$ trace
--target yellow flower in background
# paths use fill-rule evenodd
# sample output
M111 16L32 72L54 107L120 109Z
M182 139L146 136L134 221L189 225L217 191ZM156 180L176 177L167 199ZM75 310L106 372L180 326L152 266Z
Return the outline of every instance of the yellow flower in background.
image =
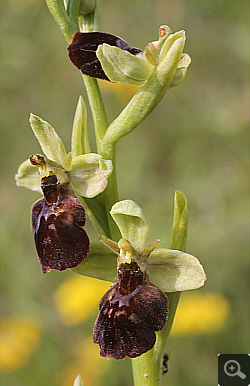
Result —
M24 366L28 363L33 352L37 349L40 339L40 330L38 326L36 321L29 316L23 316L14 318L2 320L0 323L0 330L1 334L0 341L0 368L1 372L10 372Z
M179 334L187 334L214 333L221 329L227 318L229 313L230 307L229 301L220 293L195 293L186 295L182 294L173 325L172 333L176 335Z
M119 101L124 104L124 101L129 101L133 96L139 89L139 87L124 84L109 82L100 80L99 82L101 90L108 93L113 94L118 97Z
M63 386L67 386L72 385L77 375L80 374L83 381L84 386L98 386L98 381L110 366L110 361L105 360L105 358L99 356L99 346L93 343L92 336L90 336L80 343L74 348L72 352L74 359L68 366L66 366L62 372L57 375L56 384Z
M111 283L109 282L78 275L74 275L63 282L57 289L54 294L54 301L62 323L69 326L73 326L77 325L91 317L94 312L98 313L98 307L101 298L110 287Z

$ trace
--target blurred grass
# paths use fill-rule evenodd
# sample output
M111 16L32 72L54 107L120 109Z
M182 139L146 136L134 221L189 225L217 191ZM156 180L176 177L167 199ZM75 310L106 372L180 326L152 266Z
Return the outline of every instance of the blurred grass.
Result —
M169 373L161 380L162 385L209 386L217 382L217 353L249 353L249 139L248 135L249 115L249 79L247 75L249 48L247 37L249 5L246 1L220 0L216 2L149 0L102 1L103 17L103 30L121 36L132 46L143 48L147 42L157 39L158 25L169 24L173 31L185 28L187 36L185 50L193 59L185 80L180 86L169 91L159 106L136 131L121 141L118 146L118 167L120 199L130 198L139 203L153 224L149 242L161 238L160 246L169 246L173 208L174 189L182 190L188 199L189 215L189 231L187 251L198 257L205 268L208 278L207 283L200 293L218 292L224 295L231 305L231 312L222 329L213 334L174 335L170 338L167 350L170 354ZM28 124L29 112L37 114L54 126L69 150L72 121L79 94L85 95L80 75L68 60L65 41L42 0L6 0L1 2L1 292L1 318L16 318L27 315L36 319L41 333L40 344L27 365L2 375L2 384L17 386L62 385L63 371L74 363L81 374L81 362L76 360L76 347L91 335L94 317L78 326L68 327L63 325L55 308L53 293L64 280L72 276L71 272L53 272L42 276L29 228L30 208L39 195L16 187L14 178L18 165L30 155L41 152ZM112 360L99 378L95 378L90 385L131 386L130 363L127 359L120 362ZM129 99L130 90L120 92L120 97L110 88L101 85L110 122L116 116ZM89 233L94 240L93 230L88 223ZM88 123L91 131L92 124L89 112Z

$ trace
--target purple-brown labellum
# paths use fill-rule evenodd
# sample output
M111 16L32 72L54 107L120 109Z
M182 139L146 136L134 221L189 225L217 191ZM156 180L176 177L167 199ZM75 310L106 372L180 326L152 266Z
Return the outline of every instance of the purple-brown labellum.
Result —
M97 50L99 45L106 43L112 46L115 46L123 50L129 51L131 54L135 55L142 51L137 48L132 48L122 39L114 35L108 33L98 32L90 32L84 33L78 32L73 35L71 44L68 47L69 57L71 61L83 74L96 78L104 79L109 81L101 66L101 64L96 55Z
M93 335L93 342L99 344L100 348L100 355L107 358L122 359L127 356L133 358L139 356L148 351L154 346L156 338L155 332L163 329L166 323L168 311L168 301L165 295L158 287L149 282L136 263L132 262L131 264L122 264L118 270L118 280L106 293L101 300L99 307L100 311L94 326Z
M43 274L53 269L61 271L66 269L75 267L84 260L89 250L89 239L84 229L82 228L85 224L85 211L80 202L74 195L72 191L69 187L69 183L59 184L56 175L50 175L47 177L42 178L41 186L45 197L37 201L32 208L32 229L34 236L36 248L41 265Z

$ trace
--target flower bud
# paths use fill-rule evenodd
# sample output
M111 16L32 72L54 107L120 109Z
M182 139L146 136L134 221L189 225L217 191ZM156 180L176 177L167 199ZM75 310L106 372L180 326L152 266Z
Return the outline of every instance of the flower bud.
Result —
M168 300L162 291L156 286L150 283L145 272L141 270L134 260L129 264L125 263L118 266L118 280L106 293L101 300L100 305L100 312L94 326L93 335L93 342L99 344L100 348L100 355L107 358L122 359L127 356L131 358L137 357L148 351L154 346L156 338L155 331L159 331L163 329L166 322L168 311Z
M50 173L41 179L41 186L43 191L44 197L36 202L32 208L32 218L31 223L37 252L42 268L43 274L53 269L61 271L66 269L75 267L84 260L89 250L89 239L84 229L82 228L85 224L85 212L80 202L74 195L69 183L60 184L57 178L54 174Z
M80 1L79 10L79 15L85 15L90 13L94 11L96 6L96 0L82 0Z

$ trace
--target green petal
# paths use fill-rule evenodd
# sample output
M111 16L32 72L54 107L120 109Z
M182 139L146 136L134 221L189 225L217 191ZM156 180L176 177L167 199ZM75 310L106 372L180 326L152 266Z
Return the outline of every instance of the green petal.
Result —
M124 84L128 84L134 86L142 86L150 76L155 68L154 66L145 61L145 60L117 47L108 45L104 43L98 47L96 54L101 63L103 69L108 78L112 81Z
M87 128L87 113L86 106L82 97L80 95L78 102L75 114L73 125L71 141L71 146L72 156L73 158L79 155L85 154L86 153L90 153L90 148L88 139Z
M112 251L102 243L97 242L95 243L91 243L89 253L82 263L81 263L76 267L71 270L74 272L83 275L92 277L103 280L114 282L117 276L117 254Z
M145 247L150 231L150 221L146 219L144 215L140 206L131 200L124 200L114 204L110 212L110 213L120 230L123 238L128 240L132 244L136 251L140 252Z
M100 234L99 239L100 241L112 250L119 255L120 253L120 249L118 245L119 244L110 239L105 236L101 235Z
M27 188L31 190L41 192L41 180L40 176L38 172L38 168L30 163L29 159L25 161L19 166L16 176L15 174L15 178L17 186L19 186Z
M174 204L174 212L172 232L170 245L171 249L177 249L181 251L186 251L186 244L188 225L188 218L187 201L183 193L179 191L175 191Z
M107 180L108 176L112 173L112 162L109 160L103 160L101 156L97 154L93 153L88 154L80 155L72 159L72 167L68 174L71 182L75 191L80 195L84 197L90 198L94 197L100 193L106 188L107 184Z
M151 253L151 254L147 260L147 269L149 276L149 280L160 288L162 291L167 293L172 292L189 290L198 288L204 285L206 278L203 268L198 259L191 255L177 250L163 249L157 249Z
M67 170L67 171L71 170L72 162L72 154L73 153L69 152L66 157L62 162L62 165L63 169Z
M47 122L36 116L32 114L30 116L30 124L33 131L40 144L41 147L45 155L51 160L61 164L67 155L64 145L62 141L52 126Z

